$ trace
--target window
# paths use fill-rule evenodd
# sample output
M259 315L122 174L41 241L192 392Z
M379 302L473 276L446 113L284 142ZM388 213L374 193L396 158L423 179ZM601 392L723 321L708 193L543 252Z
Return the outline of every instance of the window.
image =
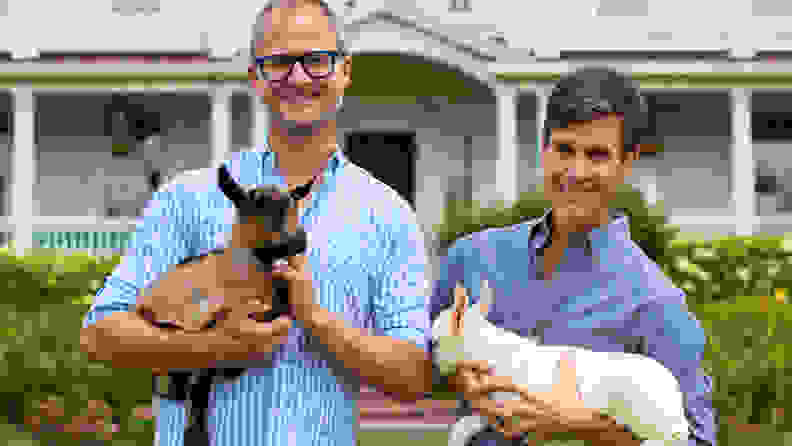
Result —
M609 17L623 17L648 16L648 0L599 0L599 4L595 11L596 16Z
M158 13L160 10L160 0L112 0L112 8L113 12L123 16L142 15L150 15Z
M786 112L753 112L751 115L752 120L751 127L753 140L792 140L792 113Z
M471 0L451 0L449 11L471 11Z
M792 16L792 3L775 0L752 0L751 3L752 16L759 17Z

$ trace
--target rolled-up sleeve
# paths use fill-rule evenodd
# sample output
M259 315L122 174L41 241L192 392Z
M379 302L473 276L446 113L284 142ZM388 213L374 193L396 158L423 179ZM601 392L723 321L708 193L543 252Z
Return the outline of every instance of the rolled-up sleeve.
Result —
M667 367L677 379L685 396L686 416L690 425L689 446L716 446L716 413L712 403L712 380L701 368L701 360L707 341L705 332L693 315L686 310L683 294L668 299L652 301L641 310L641 325L647 341L647 354Z
M427 347L427 339L430 334L427 296L429 288L428 279L428 257L424 234L417 222L414 212L404 203L400 203L383 229L382 240L385 244L383 252L385 256L378 276L379 290L373 296L373 311L376 333L412 342L425 350Z
M91 326L114 312L133 311L136 304L139 290L146 287L170 266L191 255L196 255L194 239L197 234L197 209L184 185L172 182L154 193L143 211L143 215L130 239L126 255L106 279L103 287L99 289L90 309L84 317L83 327Z
M464 282L464 263L463 246L467 241L467 239L461 239L452 244L449 248L446 255L441 261L432 287L432 291L430 299L430 322L432 323L436 320L440 313L448 308L453 304L452 297L454 285L458 282ZM431 341L430 344L430 353L432 346Z
M434 323L441 312L453 305L452 297L454 285L458 282L465 283L465 270L464 266L465 252L465 246L469 245L470 240L465 237L454 242L440 262L434 278L430 300L430 323ZM447 377L442 375L436 363L433 367L433 392L447 393L449 390ZM435 346L432 341L430 332L427 349L433 356ZM464 407L464 400L460 398Z

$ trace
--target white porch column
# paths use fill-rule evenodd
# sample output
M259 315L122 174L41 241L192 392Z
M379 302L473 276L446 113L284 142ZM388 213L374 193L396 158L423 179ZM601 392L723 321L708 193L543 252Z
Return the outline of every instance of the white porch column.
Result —
M15 227L14 240L16 255L23 256L27 254L29 249L33 247L33 231L34 203L33 189L36 182L36 157L34 141L35 133L35 108L33 90L31 86L18 86L13 89L14 125L12 165L11 178L11 206Z
M515 86L496 84L498 151L496 166L496 188L501 200L505 201L505 206L510 206L516 201L518 193L517 180L518 157L517 128L517 100L518 90Z
M751 90L735 88L730 90L732 101L732 151L731 155L732 173L732 203L735 214L737 235L749 235L753 233L754 227L754 219L756 215L755 190L754 163L750 126L750 106Z
M537 184L541 184L543 180L542 155L543 146L548 142L543 140L544 123L546 119L548 101L550 93L550 89L543 87L537 87L535 91L536 101L536 127L537 141L536 166Z
M211 134L211 166L218 166L220 162L227 159L231 152L231 125L232 121L231 108L231 89L220 85L211 92L212 101Z
M251 143L254 148L263 148L268 138L270 122L270 113L269 108L266 104L262 104L258 95L256 95L255 91L251 91L250 95L251 101L251 111L252 115L251 124Z

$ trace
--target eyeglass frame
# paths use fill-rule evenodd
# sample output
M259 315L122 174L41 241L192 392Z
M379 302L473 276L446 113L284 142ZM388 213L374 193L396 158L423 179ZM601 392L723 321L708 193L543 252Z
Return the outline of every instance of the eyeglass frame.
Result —
M268 80L272 82L282 82L290 77L297 63L300 63L305 73L312 79L324 79L333 74L333 70L322 76L315 76L306 68L305 61L307 57L318 55L327 55L331 57L331 66L334 68L339 62L338 58L345 56L344 51L323 51L315 51L298 56L293 56L286 54L281 54L269 56L259 56L255 57L255 62L254 71L257 79L262 80ZM297 59L289 65L289 69L283 77L279 79L263 79L259 67L267 60L277 57L288 56Z

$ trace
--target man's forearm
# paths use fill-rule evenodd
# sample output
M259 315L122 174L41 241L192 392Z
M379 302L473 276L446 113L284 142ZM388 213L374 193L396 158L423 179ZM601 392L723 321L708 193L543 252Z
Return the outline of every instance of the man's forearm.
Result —
M612 445L625 446L639 446L642 442L634 436L626 427L618 424L611 418L597 413L593 413L590 419L585 418L569 426L567 431L575 433L579 437L596 446L608 446Z
M228 350L232 341L215 334L204 333L196 334L189 334L178 331L169 331L153 327L133 312L116 312L97 322L94 326L83 329L81 335L82 348L92 360L109 360L115 367L157 369L163 370L176 369L207 368L211 366L219 359L220 352Z
M318 308L308 327L313 335L329 349L344 365L347 369L354 370L368 383L404 401L412 401L423 398L424 393L432 391L432 365L428 353L412 343L385 336L374 336L361 329L347 326L344 321L325 309Z

